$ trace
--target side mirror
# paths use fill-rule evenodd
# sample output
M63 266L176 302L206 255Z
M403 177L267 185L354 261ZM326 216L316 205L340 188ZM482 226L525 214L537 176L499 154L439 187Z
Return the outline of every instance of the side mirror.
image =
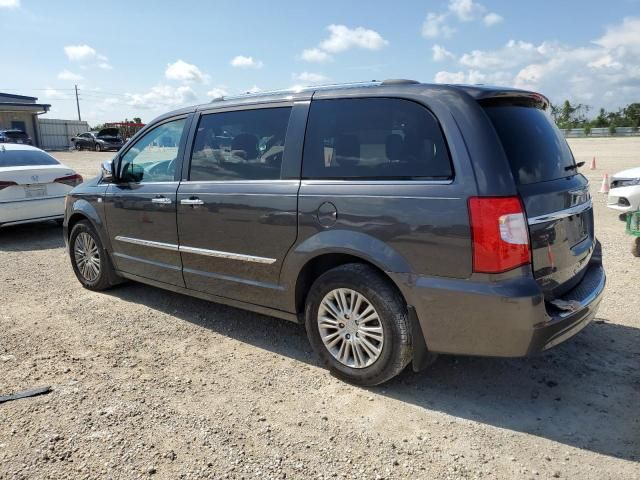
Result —
M113 160L107 160L102 163L101 167L102 181L106 183L111 183L115 180L114 169L114 164Z

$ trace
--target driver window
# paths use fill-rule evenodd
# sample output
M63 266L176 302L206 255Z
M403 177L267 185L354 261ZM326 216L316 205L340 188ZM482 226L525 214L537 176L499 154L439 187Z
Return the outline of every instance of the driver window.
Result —
M133 145L121 159L120 168L120 177L123 181L140 183L173 181L176 169L180 140L185 126L186 118L165 123L148 132Z

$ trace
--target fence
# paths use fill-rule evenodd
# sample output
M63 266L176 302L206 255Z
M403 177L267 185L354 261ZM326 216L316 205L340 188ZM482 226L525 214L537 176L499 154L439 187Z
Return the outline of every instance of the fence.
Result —
M39 138L40 148L47 150L65 150L72 147L72 143L70 139L80 133L89 131L89 126L87 122L83 121L54 119L44 118L39 118L38 122Z
M640 131L635 129L632 127L616 127L615 133L610 133L608 126L603 128L592 128L590 134L586 136L584 128L578 128L562 130L565 136L570 138L583 137L602 137L625 136L636 136L640 135Z

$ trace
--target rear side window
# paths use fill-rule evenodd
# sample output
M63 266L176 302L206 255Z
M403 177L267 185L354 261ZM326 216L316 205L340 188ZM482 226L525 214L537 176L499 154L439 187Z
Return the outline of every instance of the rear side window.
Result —
M38 150L18 150L8 149L4 150L0 147L0 167L38 166L43 165L59 165L58 161L46 153Z
M286 132L291 111L290 107L270 108L208 114L201 117L195 138L191 161L189 177L191 181L242 180L267 180L280 179Z
M314 100L311 105L305 139L303 166L303 178L315 179L349 178L354 179L402 179L407 178L450 179L453 175L449 154L437 120L427 109L409 100L386 98L366 98L360 99Z
M545 111L532 107L511 105L509 106L485 106L485 111L489 117L499 137L510 164L516 183L525 184L542 182L569 176L576 174L574 158L565 139L550 117Z

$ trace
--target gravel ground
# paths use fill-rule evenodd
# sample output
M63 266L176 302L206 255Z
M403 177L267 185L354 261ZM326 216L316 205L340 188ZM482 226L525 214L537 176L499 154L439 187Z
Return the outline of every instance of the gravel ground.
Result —
M0 404L0 479L69 478L527 478L631 479L640 477L640 289L638 279L640 260L630 255L631 240L598 191L602 175L640 164L640 139L576 139L570 142L579 162L598 156L598 171L583 170L592 182L598 238L602 241L609 284L596 321L571 340L545 354L527 359L495 359L443 356L429 369L418 374L408 371L381 387L365 389L342 383L318 366L301 326L129 282L104 294L82 289L72 273L59 230L55 223L7 228L0 232L0 395L43 385L53 386L51 394ZM110 154L66 152L54 155L89 177Z

